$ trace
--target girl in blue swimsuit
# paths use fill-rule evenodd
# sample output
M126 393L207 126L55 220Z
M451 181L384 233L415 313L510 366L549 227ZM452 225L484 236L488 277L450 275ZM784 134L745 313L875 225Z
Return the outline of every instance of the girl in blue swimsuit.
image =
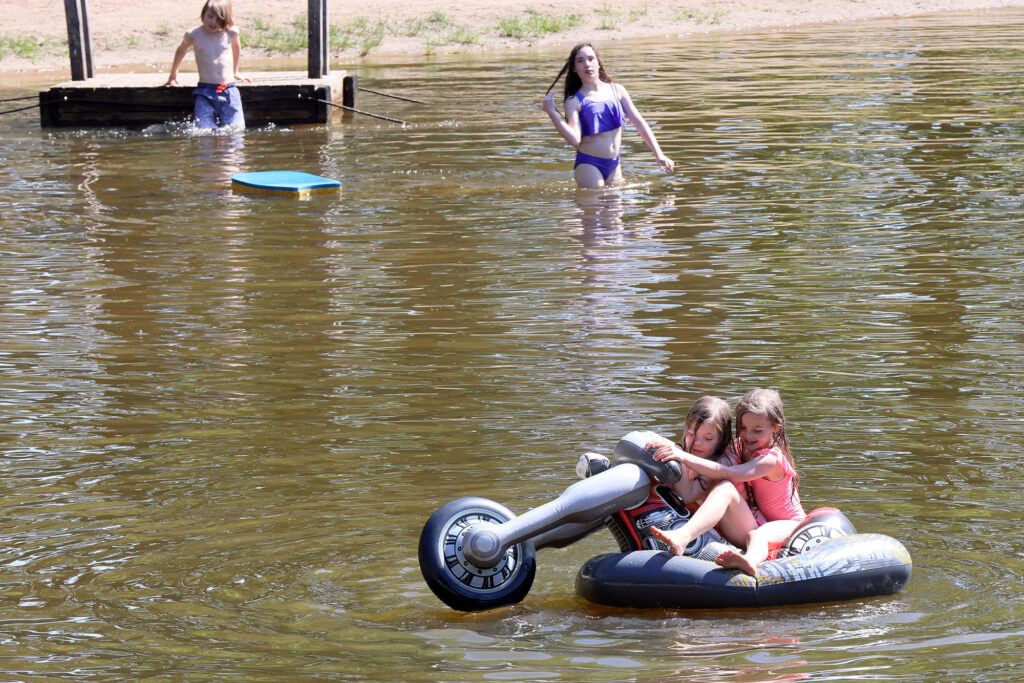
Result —
M622 130L626 118L630 120L665 172L672 173L675 163L662 152L652 131L633 103L625 88L613 82L607 73L595 48L589 43L583 43L574 47L561 71L549 88L541 107L549 116L562 138L578 150L574 167L574 176L578 186L586 188L600 187L622 181L619 159ZM557 112L552 89L565 73L564 106L565 118Z

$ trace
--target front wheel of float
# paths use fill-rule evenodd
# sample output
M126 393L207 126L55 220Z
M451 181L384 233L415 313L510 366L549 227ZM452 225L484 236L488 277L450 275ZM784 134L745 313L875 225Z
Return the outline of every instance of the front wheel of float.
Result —
M497 564L491 567L478 567L463 554L463 540L468 529L477 524L501 524L515 517L507 508L493 501L478 497L468 497L453 501L439 508L426 522L420 536L418 553L421 572L427 584L435 595L451 608L462 611L479 611L516 603L522 600L530 590L536 571L535 551L530 541L509 547Z

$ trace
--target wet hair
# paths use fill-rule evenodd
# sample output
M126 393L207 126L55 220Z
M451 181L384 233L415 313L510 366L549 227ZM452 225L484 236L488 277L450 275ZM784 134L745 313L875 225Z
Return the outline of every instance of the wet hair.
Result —
M561 70L547 90L545 95L551 91L561 77L565 74L564 99L572 97L582 86L582 81L573 68L575 60L580 50L585 47L593 49L598 61L599 68L598 77L602 82L613 83L612 78L606 71L598 51L590 42L584 42L574 46Z
M747 392L738 402L735 411L735 423L738 437L742 427L742 419L744 415L749 414L764 416L772 425L780 427L773 435L770 447L777 448L781 451L789 462L794 472L791 496L795 496L799 488L799 475L790 452L782 401L778 391L771 389L758 388ZM753 498L753 486L746 486L748 502L752 508L757 508Z
M727 402L714 396L706 395L699 398L691 407L684 421L683 447L687 451L686 437L691 428L695 431L705 424L709 424L718 432L719 440L714 450L707 459L719 463L730 443L732 432L732 412ZM697 480L702 489L709 491L713 483L704 476L698 476Z
M233 26L232 10L230 0L206 0L200 13L200 19L203 20L207 12L212 10L217 17L219 25L223 28L229 28Z
M710 395L706 395L699 398L693 405L687 415L684 424L684 448L686 435L691 429L696 430L705 424L710 424L719 435L719 441L715 449L707 459L718 462L729 445L732 429L732 413L728 403L721 399Z

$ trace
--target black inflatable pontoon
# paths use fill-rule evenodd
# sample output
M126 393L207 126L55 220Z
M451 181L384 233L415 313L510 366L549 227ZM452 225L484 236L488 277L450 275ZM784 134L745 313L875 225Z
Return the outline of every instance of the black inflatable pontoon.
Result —
M723 569L713 562L686 556L670 556L667 552L645 550L603 554L590 559L578 571L576 582L577 595L589 601L609 606L643 608L684 608L757 607L838 601L898 593L908 581L912 566L909 554L901 543L890 537L878 534L854 534L831 539L800 554L764 562L755 578L736 570Z

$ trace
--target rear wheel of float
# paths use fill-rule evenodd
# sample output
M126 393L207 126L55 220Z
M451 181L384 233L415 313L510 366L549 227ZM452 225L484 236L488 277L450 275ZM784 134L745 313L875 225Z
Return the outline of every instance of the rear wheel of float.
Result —
M531 587L536 571L535 553L532 542L525 542L509 547L497 564L491 567L478 567L463 554L463 540L468 529L479 524L501 524L515 517L507 508L491 500L477 497L469 497L453 501L440 508L428 519L420 535L418 555L421 572L432 592L449 607L462 611L479 611L516 603L523 599Z

